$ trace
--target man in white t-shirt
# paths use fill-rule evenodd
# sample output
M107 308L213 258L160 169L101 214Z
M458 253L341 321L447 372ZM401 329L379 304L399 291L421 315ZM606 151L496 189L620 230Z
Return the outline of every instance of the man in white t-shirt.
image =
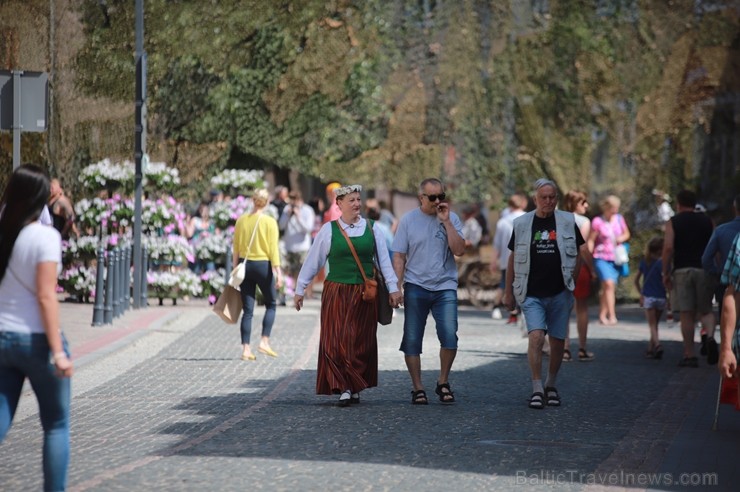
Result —
M293 288L295 288L297 277L311 245L311 236L315 223L315 214L312 208L304 203L301 193L297 191L291 191L288 195L288 202L284 209L279 221L279 228L283 234L282 239L285 249L284 272L291 279Z
M462 209L463 218L463 236L466 242L466 247L470 250L477 250L482 236L482 229L476 217L477 213L476 207L469 205Z

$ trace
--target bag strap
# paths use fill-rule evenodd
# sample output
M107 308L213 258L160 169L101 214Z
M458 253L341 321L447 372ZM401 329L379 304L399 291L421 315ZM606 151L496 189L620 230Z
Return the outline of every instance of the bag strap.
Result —
M338 220L335 220L337 226L346 240L348 244L350 250L356 262L364 280L364 282L368 280L358 256L352 243L346 232L342 227Z
M659 259L658 261L657 259L651 263L649 267L649 268L645 274L646 279L648 275L650 275L655 268L658 263Z
M260 219L262 218L262 214L260 214L255 224L248 246L243 262L246 262L248 255L256 235L257 230Z

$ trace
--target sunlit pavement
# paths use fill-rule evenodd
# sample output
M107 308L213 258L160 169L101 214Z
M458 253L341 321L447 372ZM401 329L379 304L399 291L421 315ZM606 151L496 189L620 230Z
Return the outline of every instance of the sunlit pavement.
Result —
M458 403L442 406L434 393L439 351L433 321L429 320L422 358L423 376L430 402L427 406L410 405L410 383L399 347L404 315L400 309L391 325L378 327L380 385L362 393L362 403L345 408L334 407L335 398L314 395L318 334L319 301L310 299L301 313L280 306L272 340L278 359L259 354L256 362L241 361L238 328L223 324L201 300L129 311L109 326L91 327L92 305L62 303L62 319L78 367L73 381L72 450L68 490L365 490L679 490L684 482L689 490L735 490L740 480L735 464L740 446L740 414L726 404L720 409L719 431L711 431L718 381L717 370L702 359L698 369L676 367L681 354L679 327L661 329L665 354L662 361L644 359L648 333L640 308L620 305L617 327L590 326L589 350L596 354L595 361L564 363L557 385L564 404L535 411L526 407L531 388L526 360L526 342L518 328L481 311L463 307L460 311L459 349L450 381ZM6 440L0 447L0 482L4 491L41 489L41 431L32 394L27 390ZM258 341L261 307L253 329L253 340Z

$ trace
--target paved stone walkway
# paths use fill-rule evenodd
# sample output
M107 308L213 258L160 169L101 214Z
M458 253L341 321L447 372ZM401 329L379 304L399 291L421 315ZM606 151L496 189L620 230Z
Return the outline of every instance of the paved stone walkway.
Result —
M526 341L515 327L490 318L490 313L464 309L460 313L460 347L450 380L459 402L441 406L433 392L438 367L438 345L430 318L424 345L423 375L430 399L429 406L410 405L410 382L398 347L402 330L402 309L391 326L379 326L379 387L362 392L362 404L338 409L334 398L314 395L319 303L309 300L302 312L280 307L271 343L280 356L275 359L259 354L256 362L241 361L238 328L221 323L204 304L192 303L174 307L152 307L126 314L118 326L88 329L90 317L75 326L68 311L72 349L84 349L74 381L72 444L69 485L73 491L190 490L392 490L680 490L679 481L705 480L696 490L735 490L740 478L733 465L740 450L740 416L724 405L719 433L710 431L717 385L716 367L677 368L680 350L678 327L662 330L666 353L662 362L643 358L647 334L640 309L621 306L618 327L591 326L590 350L596 353L596 361L565 363L558 384L564 406L537 411L526 408L531 389L526 361ZM41 435L32 394L27 391L11 431L0 448L0 483L7 492L41 489L40 453ZM640 480L654 480L652 488Z

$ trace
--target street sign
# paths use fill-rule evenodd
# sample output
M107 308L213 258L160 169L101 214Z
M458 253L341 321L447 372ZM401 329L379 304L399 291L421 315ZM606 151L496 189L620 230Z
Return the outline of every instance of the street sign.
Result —
M41 132L46 131L48 118L48 73L42 72L20 71L20 97L19 101L14 101L14 72L8 71L0 71L0 130L13 130L13 112L16 104L20 105L20 130L24 132Z

